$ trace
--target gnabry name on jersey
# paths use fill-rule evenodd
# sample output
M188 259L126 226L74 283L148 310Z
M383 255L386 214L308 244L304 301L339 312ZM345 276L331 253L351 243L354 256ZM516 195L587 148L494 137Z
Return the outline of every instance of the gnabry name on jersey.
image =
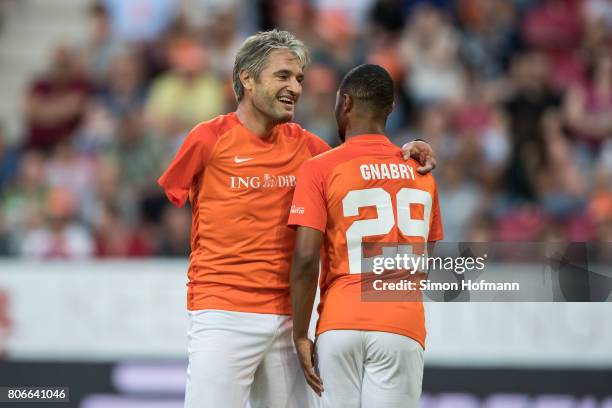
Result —
M294 188L296 184L296 175L271 175L264 172L263 176L248 176L244 177L238 176L231 176L230 185L232 189L252 189L275 188Z
M373 164L364 164L360 165L360 171L361 175L364 180L373 180L396 179L408 179L415 180L415 177L413 168L405 164L399 163L377 163Z

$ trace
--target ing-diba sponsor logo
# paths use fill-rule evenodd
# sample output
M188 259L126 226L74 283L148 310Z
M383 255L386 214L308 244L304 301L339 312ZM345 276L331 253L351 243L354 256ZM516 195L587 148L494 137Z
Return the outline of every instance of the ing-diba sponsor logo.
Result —
M273 175L265 173L261 176L230 176L230 185L231 189L239 190L260 189L285 188L295 188L296 182L297 180L295 175Z

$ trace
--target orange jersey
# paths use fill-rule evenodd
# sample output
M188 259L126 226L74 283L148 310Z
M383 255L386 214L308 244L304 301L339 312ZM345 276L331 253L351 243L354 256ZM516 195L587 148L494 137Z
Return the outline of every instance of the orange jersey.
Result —
M298 170L305 160L329 149L328 145L296 124L288 123L276 126L268 139L262 140L243 126L234 112L199 124L189 134L173 160L158 182L163 187L168 198L177 206L184 205L189 195L192 207L191 253L189 266L187 306L189 310L215 309L261 313L286 314L291 313L289 282L290 264L295 242L295 231L286 225Z
M426 332L422 302L362 302L361 291L362 243L422 243L441 240L443 236L435 180L431 174L421 175L416 172L417 162L403 160L400 149L393 145L384 135L364 135L351 138L341 146L307 161L300 170L288 224L310 227L324 232L320 278L321 296L317 334L334 329L371 330L390 332L412 337L424 347Z

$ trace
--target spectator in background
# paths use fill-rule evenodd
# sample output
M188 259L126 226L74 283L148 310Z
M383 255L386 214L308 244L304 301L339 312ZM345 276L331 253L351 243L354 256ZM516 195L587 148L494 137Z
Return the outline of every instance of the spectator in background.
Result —
M578 46L581 38L580 4L581 0L544 0L536 2L535 6L528 10L522 23L522 34L529 45L537 49L551 53L570 50Z
M403 135L394 142L399 143L416 138L421 138L428 141L439 157L438 173L437 178L439 187L440 205L442 210L452 204L452 211L447 208L444 224L445 238L448 242L460 242L465 238L472 219L479 210L487 207L487 202L480 179L476 177L484 161L480 155L484 154L479 150L474 138L462 138L455 132L456 128L452 122L454 113L449 106L437 105L421 106L418 117L418 125L415 132Z
M240 7L245 6L249 9L248 5L240 4L245 2L238 0L182 0L180 6L180 12L188 21L189 25L196 30L200 30L214 23L214 19L219 15L223 15L230 12L234 12Z
M262 0L260 6L263 10L261 29L266 30L276 28L288 31L314 46L317 42L315 30L316 17L315 14L317 9L309 0Z
M405 143L416 138L427 140L436 153L440 160L439 166L444 166L445 161L449 160L457 154L459 146L459 142L455 134L451 133L449 113L447 107L440 105L432 105L428 106L423 106L418 112L416 123L416 127L415 131L403 133L400 137L396 138L395 143L400 144Z
M97 93L88 106L83 125L80 129L77 136L79 150L86 152L97 151L108 147L112 144L119 125L119 118L133 114L137 115L143 109L147 93L142 56L135 48L126 48L115 56L103 81L99 84Z
M370 30L374 38L388 34L399 35L404 28L405 18L401 0L377 0L372 6L369 12L370 21L371 25Z
M161 235L160 233L161 240L159 244L158 253L163 256L182 257L188 257L190 252L189 234L191 226L191 214L186 208L179 208L172 206L167 206L162 213L161 223L162 221Z
M142 57L136 48L124 48L123 51L116 54L111 63L104 81L102 82L96 95L96 102L113 116L117 117L139 111L143 107L146 96L146 81Z
M124 223L124 226L128 227L136 232L142 217L138 210L141 198L141 192L135 189L121 178L121 169L119 165L119 161L115 151L111 150L109 153L99 158L95 164L95 171L93 183L95 187L94 198L91 205L84 214L84 220L87 224L96 227L105 223L103 220L106 215L111 219L117 219ZM155 236L150 238L154 240Z
M499 93L497 87L491 82L485 82L476 69L467 69L464 81L464 91L457 102L452 106L451 119L452 127L459 139L458 143L461 147L458 155L463 155L469 150L474 155L463 162L470 169L470 173L481 181L484 187L490 191L498 184L509 154L509 146L506 121L504 115L499 107Z
M4 220L2 212L0 212L0 257L8 256L13 254L12 246L11 237L8 230Z
M140 113L136 112L120 118L114 145L114 155L118 161L121 182L133 189L136 194L144 195L159 191L154 187L156 173L160 174L163 170L163 160L168 151L165 151L160 141L155 139L145 127Z
M403 14L402 1L398 0L377 0L369 11L369 21L362 33L360 38L365 46L366 62L382 66L391 76L396 86L401 87L405 76L405 67L402 60L398 56L398 49L405 22ZM407 100L397 98L395 108L388 118L386 131L391 135L396 135L410 120L405 113L408 109L405 105ZM396 95L402 97L404 95L396 90Z
M461 242L466 235L470 223L476 212L483 204L481 201L482 193L480 185L467 177L467 169L464 164L457 160L449 160L444 162L442 167L439 172L440 177L436 177L444 184L440 184L439 193L440 210L445 213L444 227L445 241L450 242Z
M567 93L564 103L564 109L567 123L574 136L588 153L588 158L597 157L605 141L612 139L612 54L607 50L600 50L600 52L593 55L591 60L587 67L586 77L583 83L572 86Z
M22 238L20 245L21 255L30 259L64 259L83 258L91 256L94 248L92 239L87 230L78 224L75 217L77 212L76 204L73 194L68 190L58 188L50 192L47 199L44 224L40 227L27 232Z
M58 144L46 163L45 170L46 185L52 189L63 189L72 192L71 202L75 207L78 217L84 217L87 210L93 203L95 190L94 177L95 166L94 165L95 158L80 154L75 148L73 142L65 140Z
M324 13L333 12L339 12L347 18L350 25L354 27L361 27L365 24L365 20L367 16L367 13L371 8L375 0L353 0L349 2L342 0L313 0L313 3L316 9Z
M0 210L2 211L6 227L15 239L23 234L26 230L39 227L42 221L42 216L48 188L45 182L45 163L43 155L37 151L27 151L21 156L15 183L7 187L4 193L0 197Z
M114 57L120 48L119 42L111 31L110 22L107 9L101 1L94 1L88 8L88 19L89 37L82 51L82 57L87 68L92 78L96 83L100 83L104 78Z
M496 225L494 217L488 213L484 212L475 214L471 219L466 220L465 224L466 230L463 235L462 241L467 242L478 242L487 243L496 241L495 231Z
M25 144L26 148L47 151L52 150L61 140L69 140L81 122L85 110L86 102L91 90L91 86L77 60L73 51L64 45L58 45L54 51L50 68L30 85L26 95L24 116L26 121L26 131Z
M352 68L364 59L363 49L358 41L357 28L353 26L349 18L340 10L317 11L314 17L313 28L316 35L315 45L311 49L312 58L313 62L323 64L334 70L337 77L341 77Z
M202 46L193 39L188 37L181 37L173 40L168 51L171 68L170 72L163 74L152 83L146 106L147 119L152 130L164 137L171 138L184 134L196 124L221 114L225 108L226 96L223 85L219 78L209 70L207 57Z
M559 88L564 88L579 76L581 61L576 51L580 45L582 36L581 5L582 0L542 0L534 3L533 7L529 8L526 12L520 28L525 42L532 49L544 52L550 62L550 69L551 83Z
M542 205L544 210L547 214L559 219L567 217L584 209L584 198L586 191L585 177L580 172L566 136L562 129L562 119L559 113L553 110L545 113L542 117L540 123L545 150L540 158L540 161L536 162L538 156L533 156L534 162L529 172L532 176L534 188Z
M204 45L209 55L208 59L211 70L228 83L228 88L231 89L231 74L233 67L233 56L247 34L257 30L256 22L252 17L256 7L256 2L244 2L240 0L183 0L181 9L181 13L196 36ZM231 94L227 99L232 99Z
M502 0L461 0L457 2L458 18L462 27L461 38L461 53L466 62L471 68L476 69L483 78L490 79L499 79L504 73L509 63L511 55L520 45L520 39L516 24L517 12L512 1Z
M19 158L19 152L9 144L1 122L0 124L0 195L2 194L3 190L13 182L17 173Z
M608 0L585 0L583 4L583 12L585 17L587 21L601 21L607 33L612 33L612 3Z
M610 44L610 35L612 32L612 3L608 0L586 0L583 4L582 12L583 22L583 34L581 47L583 52L587 55L591 55L597 50L605 49Z
M3 206L3 194L12 186L17 174L20 157L18 151L8 144L2 124L0 122L0 257L11 255L13 252L11 236L8 225L6 224Z
M514 56L511 65L511 94L504 104L505 111L509 118L510 138L510 154L505 176L502 183L510 201L514 203L535 200L536 193L529 179L527 164L528 156L537 156L541 162L545 149L541 129L541 120L543 113L551 109L560 109L561 97L552 89L549 83L549 70L548 61L545 54L537 51L531 51Z
M208 12L206 23L201 26L201 37L207 51L211 71L224 80L228 85L228 89L231 89L231 75L233 67L233 57L242 42L244 38L239 34L238 25L238 8L233 2L228 1L225 5L213 8L213 10ZM231 99L230 95L227 99Z
M336 96L337 82L337 78L335 72L324 65L318 64L314 64L308 67L308 75L305 79L302 96L297 110L296 121L310 131L317 135L328 144L332 146L338 145L340 142L337 137L337 129L334 123L334 114L330 107L334 106Z
M121 215L120 210L112 206L106 206L101 213L99 218L96 223L94 230L95 256L99 258L117 258L136 257L151 256L153 253L153 249L138 233L131 224L125 222Z
M404 81L404 90L409 97L418 104L438 103L456 100L463 90L462 75L462 69L458 59L458 48L457 35L442 12L431 5L425 3L413 9L413 13L406 27L401 46L401 57L407 66L406 77Z

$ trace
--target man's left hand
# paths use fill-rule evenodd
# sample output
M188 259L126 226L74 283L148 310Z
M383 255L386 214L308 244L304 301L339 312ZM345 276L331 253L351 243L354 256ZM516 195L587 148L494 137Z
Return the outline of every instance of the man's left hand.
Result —
M436 166L436 159L433 150L429 144L423 141L413 141L403 145L402 150L403 156L406 161L411 157L417 161L422 166L416 169L421 174L426 174L433 170Z

